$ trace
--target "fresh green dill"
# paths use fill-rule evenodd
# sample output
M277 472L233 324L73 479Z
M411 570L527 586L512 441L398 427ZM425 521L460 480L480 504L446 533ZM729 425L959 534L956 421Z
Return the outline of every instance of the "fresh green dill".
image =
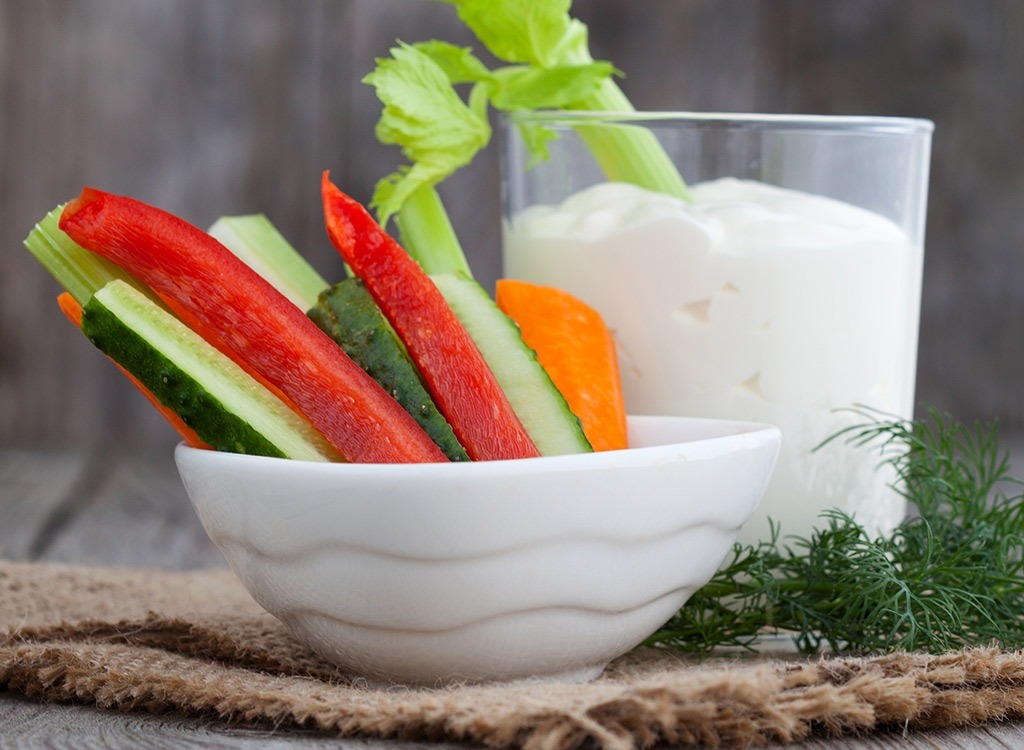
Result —
M687 651L705 653L722 646L751 647L764 634L790 634L799 650L865 653L897 650L939 652L966 646L992 645L1016 649L1024 639L1024 505L1020 482L1009 475L1009 456L999 448L996 423L966 425L931 408L923 420L890 420L865 410L858 411L869 421L833 436L860 446L880 446L884 461L896 468L897 484L911 506L911 512L891 536L872 539L850 516L836 511L823 514L821 527L805 538L788 538L774 525L770 538L755 545L736 545L723 566L648 643L674 646Z

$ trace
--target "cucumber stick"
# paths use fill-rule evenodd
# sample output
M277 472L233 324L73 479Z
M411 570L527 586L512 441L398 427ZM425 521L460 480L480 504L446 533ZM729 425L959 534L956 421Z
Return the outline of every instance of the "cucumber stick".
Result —
M517 325L499 309L490 296L475 280L458 273L438 273L430 276L483 355L518 417L542 456L589 452L593 449L584 434L580 421L571 411L566 401L538 360L534 351L523 342Z
M314 461L338 461L340 457L321 435L290 408L232 361L169 313L124 281L116 280L108 283L93 295L83 309L82 330L98 348L131 373L163 404L177 413L208 445L217 450Z
M448 423L423 385L418 370L406 352L398 337L360 279L349 278L322 292L315 306L309 310L308 316L397 401L415 419L431 438L452 461L468 461L469 457Z

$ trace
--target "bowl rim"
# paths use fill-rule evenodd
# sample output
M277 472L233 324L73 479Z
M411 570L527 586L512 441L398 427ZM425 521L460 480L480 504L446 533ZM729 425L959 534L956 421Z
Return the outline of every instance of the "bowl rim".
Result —
M400 475L413 478L421 474L449 476L452 471L461 476L504 476L515 474L637 466L671 458L696 458L728 452L731 443L739 439L749 446L781 440L781 432L777 426L760 422L660 415L630 415L626 418L631 428L676 428L681 431L711 431L709 435L618 450L507 460L397 464L393 463L366 463L322 462L234 453L190 446L183 441L175 447L175 459L180 469L181 463L215 465L222 469L275 468L281 471L309 473L313 472L351 476Z

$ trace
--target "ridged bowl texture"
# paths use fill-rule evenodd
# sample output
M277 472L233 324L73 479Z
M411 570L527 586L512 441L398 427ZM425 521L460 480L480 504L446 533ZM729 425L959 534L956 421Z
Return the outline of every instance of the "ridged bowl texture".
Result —
M256 602L285 623L297 638L333 663L371 681L422 684L538 678L586 680L600 673L608 662L639 644L662 624L714 573L764 494L781 441L777 428L759 424L666 417L629 417L630 450L513 461L417 465L324 464L214 452L180 445L175 454L180 475L204 528Z

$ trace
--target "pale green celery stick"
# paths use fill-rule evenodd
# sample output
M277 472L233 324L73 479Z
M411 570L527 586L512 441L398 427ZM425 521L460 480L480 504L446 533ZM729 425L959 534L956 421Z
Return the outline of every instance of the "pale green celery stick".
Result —
M628 182L653 191L665 193L688 201L690 197L684 180L654 133L642 126L601 124L592 126L580 126L576 129L609 180ZM403 246L419 263L428 274L463 272L472 278L472 273L444 206L434 187L424 186L413 192L396 214L395 219ZM610 80L603 83L599 90L582 102L577 109L627 113L635 110L617 84Z
M295 304L305 312L316 304L318 296L329 285L281 234L267 217L261 214L219 218L209 229L209 233Z
M653 132L642 126L604 124L592 126L579 126L577 130L609 180L627 182L653 191L665 193L688 201L690 197L685 183L676 167ZM629 113L635 110L625 95L613 80L605 80L597 91L573 108L579 110Z
M84 306L95 293L110 281L117 279L126 280L140 290L145 288L119 267L81 247L59 228L59 220L64 206L59 206L47 214L33 229L23 243L26 248L37 260L80 305Z
M453 84L485 80L479 60L470 65L465 50L453 56L463 64L452 66L452 53L439 42L429 49L444 64L442 73L421 61L416 71L415 49L404 46L389 64L380 63L371 80L385 106L378 133L386 132L388 142L397 143L414 155L414 161L420 162L438 146L415 127L416 121L406 113L424 107L424 100L433 102L435 111L448 109L455 120L486 108L485 100L496 106L495 88L516 77L496 75L484 86L478 83L471 91L469 104L462 108L442 92L439 80L446 75ZM586 44L585 28L564 17L561 6L569 3L538 2L529 18L519 17L519 5L496 2L489 9L484 2L448 0L459 7L460 18L497 57L513 64L507 71L528 59L532 65L584 69L595 63ZM686 185L668 154L650 129L637 125L595 125L580 125L576 128L609 180L629 182L651 190L689 200ZM402 243L430 274L469 268L440 200L432 187L420 188L397 210L396 217ZM570 107L574 110L628 113L636 111L612 78L600 82L594 91ZM556 94L543 94L543 85L532 97L514 94L501 106L513 109L530 101L529 107L545 109L545 95L550 107L565 107L565 101ZM438 157L451 162L453 155L441 149ZM536 44L556 44L552 49L538 51ZM405 74L404 86L396 86L393 79ZM504 37L497 27L510 24Z
M430 186L423 186L412 193L394 218L401 237L403 246L428 274L459 273L472 277L472 273L447 213L436 190Z

